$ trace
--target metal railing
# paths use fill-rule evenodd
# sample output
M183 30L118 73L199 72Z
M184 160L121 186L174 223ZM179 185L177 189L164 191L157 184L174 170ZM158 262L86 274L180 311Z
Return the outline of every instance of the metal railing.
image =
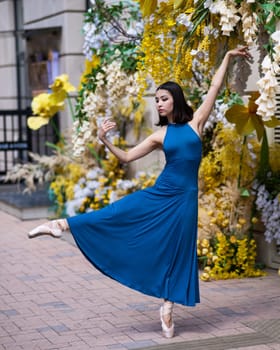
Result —
M26 109L24 110L0 110L0 176L4 177L11 168L17 163L25 163L30 161L28 153L31 152L43 155L49 155L53 152L51 148L46 145L46 141L53 143L57 143L58 138L55 134L53 129L49 124L36 131L30 130L27 126L27 117L31 115L31 109ZM54 120L59 130L57 115Z

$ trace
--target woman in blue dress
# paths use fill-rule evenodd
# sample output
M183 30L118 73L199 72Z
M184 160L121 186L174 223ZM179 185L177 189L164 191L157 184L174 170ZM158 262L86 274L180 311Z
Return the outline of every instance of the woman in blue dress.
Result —
M127 163L142 157L159 148L165 152L166 164L154 186L132 193L102 209L68 218L50 221L33 229L29 234L30 238L43 234L60 237L63 231L69 229L82 253L102 273L129 287L149 295L164 299L164 302L160 309L160 318L164 337L170 338L174 336L174 324L172 318L172 313L174 302L193 307L199 300L198 268L196 251L198 199L198 170L201 158L203 128L209 116L225 75L231 58L239 56L247 58L251 57L246 46L227 52L221 64L213 78L207 94L202 104L194 113L185 100L181 87L173 82L167 82L159 86L156 91L155 101L159 115L159 129L139 144L127 152L109 142L105 135L117 125L111 120L104 121L98 133L98 137L113 154L122 162Z

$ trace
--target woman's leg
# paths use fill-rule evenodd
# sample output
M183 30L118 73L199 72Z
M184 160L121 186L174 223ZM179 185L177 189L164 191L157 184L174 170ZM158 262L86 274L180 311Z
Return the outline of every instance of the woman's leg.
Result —
M164 304L163 305L160 309L160 315L162 328L163 334L166 338L172 338L174 335L174 325L172 317L172 315L174 303L167 300L164 300Z
M59 220L54 220L50 221L38 226L29 232L28 235L29 238L33 238L38 236L41 235L50 235L54 237L59 238L61 237L63 231L65 231L69 229L69 227L68 223L66 219L57 219Z

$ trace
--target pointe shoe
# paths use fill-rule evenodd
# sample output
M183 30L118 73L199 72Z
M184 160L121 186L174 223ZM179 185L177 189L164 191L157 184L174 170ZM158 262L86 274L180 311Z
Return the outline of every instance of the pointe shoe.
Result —
M160 311L160 315L162 330L163 334L165 338L170 338L174 337L174 334L175 330L173 320L170 327L167 326L163 318L164 314L165 315L171 314L172 310L171 313L169 310L167 311L166 312L163 306L161 306Z
M63 226L65 226L65 225L64 221L60 220L55 220L38 226L29 232L28 235L29 238L33 238L42 235L50 235L56 238L60 238L62 235L62 231L68 228Z

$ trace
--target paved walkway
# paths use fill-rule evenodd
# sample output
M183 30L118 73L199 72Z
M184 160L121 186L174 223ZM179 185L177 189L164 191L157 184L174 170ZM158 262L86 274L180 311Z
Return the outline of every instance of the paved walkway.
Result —
M201 303L194 309L176 305L174 314L176 327L176 337L170 340L164 339L161 334L158 312L161 301L126 288L103 276L89 264L74 245L67 240L60 240L45 236L31 240L27 238L26 232L42 221L22 221L0 211L0 349L16 350L21 349L73 349L82 350L89 349L104 350L151 349L248 349L280 349L280 278L274 270L269 271L267 277L249 279L209 282L201 282Z

